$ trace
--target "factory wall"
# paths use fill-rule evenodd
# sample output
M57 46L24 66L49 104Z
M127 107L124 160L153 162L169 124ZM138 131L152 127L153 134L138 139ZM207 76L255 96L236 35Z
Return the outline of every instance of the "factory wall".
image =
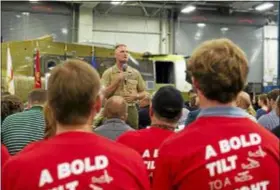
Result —
M99 45L112 46L121 43L127 44L131 51L144 52L148 51L155 54L162 53L169 53L169 47L168 24L167 19L160 20L159 18L150 18L142 16L135 16L113 15L101 15L95 14L90 8L80 7L79 28L78 41L82 43L91 43Z
M56 41L69 42L71 41L72 31L72 7L65 4L55 2L41 2L37 3L23 2L19 3L14 1L13 2L9 2L1 2L1 41L15 41L32 39L44 36L45 35L53 35Z

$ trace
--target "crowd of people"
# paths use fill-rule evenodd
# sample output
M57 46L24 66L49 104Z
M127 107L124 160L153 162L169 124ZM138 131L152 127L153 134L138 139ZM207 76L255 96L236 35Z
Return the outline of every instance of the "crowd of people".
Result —
M245 54L238 46L228 39L217 39L204 42L193 52L187 64L193 88L188 94L190 101L185 103L181 92L172 86L163 86L151 95L145 90L145 83L140 72L128 65L128 50L126 45L122 44L115 47L116 64L105 71L101 78L95 69L89 64L80 60L68 60L52 69L47 89L34 89L29 94L26 108L20 98L5 92L1 95L1 187L5 190L34 190L41 189L64 190L105 190L109 189L140 190L152 189L157 190L216 189L240 190L265 189L278 190L280 186L279 177L279 148L280 128L279 124L280 110L280 89L275 89L268 93L257 96L259 109L254 108L249 94L244 90L249 69L249 65Z

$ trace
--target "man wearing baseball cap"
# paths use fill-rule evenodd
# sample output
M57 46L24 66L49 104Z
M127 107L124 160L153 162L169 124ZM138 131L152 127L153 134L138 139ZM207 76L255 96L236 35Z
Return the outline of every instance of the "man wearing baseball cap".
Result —
M152 179L153 172L155 168L155 160L158 156L158 149L164 140L168 137L173 134L179 120L181 116L184 102L180 92L175 88L171 86L166 86L160 88L153 97L152 102L149 113L151 120L151 126L145 129L137 131L130 131L125 133L118 138L117 141L128 146L141 154L150 176L150 179Z

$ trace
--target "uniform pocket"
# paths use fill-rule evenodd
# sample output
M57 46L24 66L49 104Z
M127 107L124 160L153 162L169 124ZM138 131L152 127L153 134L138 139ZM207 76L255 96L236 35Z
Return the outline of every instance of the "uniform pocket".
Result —
M127 81L127 85L130 90L135 90L137 86L138 82L137 80L128 79Z

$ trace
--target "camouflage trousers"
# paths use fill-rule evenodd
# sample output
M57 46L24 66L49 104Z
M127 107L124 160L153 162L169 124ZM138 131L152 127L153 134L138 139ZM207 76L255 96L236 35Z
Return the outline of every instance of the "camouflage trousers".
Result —
M128 116L127 121L126 121L128 125L137 130L138 128L138 111L135 105L131 106L133 105L129 106L128 107Z

